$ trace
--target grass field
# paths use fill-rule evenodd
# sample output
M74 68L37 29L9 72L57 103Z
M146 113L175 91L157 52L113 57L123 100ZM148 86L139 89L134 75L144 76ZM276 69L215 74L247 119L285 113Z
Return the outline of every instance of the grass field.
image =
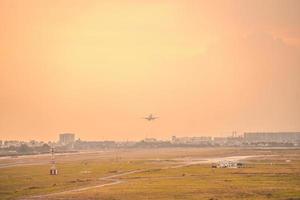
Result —
M116 152L106 152L99 154L83 154L71 156L57 156L59 176L48 175L50 164L39 164L45 157L33 159L22 158L22 163L31 165L8 166L0 169L0 199L94 199L113 200L152 199L206 199L210 200L223 199L280 199L291 200L300 199L300 149L236 149L228 148L208 149L189 149L163 149L141 150L120 151L116 159ZM248 168L232 169L212 169L210 164L182 165L182 159L190 159L229 156L237 156L239 155L264 155L260 157L255 157L242 161L248 163ZM116 177L112 179L102 179L109 176L123 173L128 171L133 173ZM92 187L120 180L120 183L97 188ZM0 163L6 163L13 164L12 160L1 160ZM36 196L53 193L49 196ZM82 191L73 190L83 187ZM57 193L62 191L70 191L65 193Z

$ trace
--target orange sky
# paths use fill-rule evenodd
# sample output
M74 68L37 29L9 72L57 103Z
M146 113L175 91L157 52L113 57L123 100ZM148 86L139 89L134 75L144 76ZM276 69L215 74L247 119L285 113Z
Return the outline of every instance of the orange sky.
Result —
M20 139L56 140L59 133L66 132L73 132L82 139L87 140L113 139L118 140L136 140L145 137L167 138L173 135L181 136L226 135L235 130L241 133L245 131L300 131L300 0L222 0L204 1L114 0L107 1L81 0L0 0L0 139ZM158 115L160 119L150 124L140 118L151 113Z

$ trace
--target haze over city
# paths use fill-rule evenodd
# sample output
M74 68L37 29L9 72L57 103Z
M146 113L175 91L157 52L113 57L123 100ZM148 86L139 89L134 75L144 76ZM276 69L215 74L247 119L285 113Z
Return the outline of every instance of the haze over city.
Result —
M251 131L300 131L300 125L300 0L281 0L175 1L42 1L34 0L20 1L0 0L0 139L37 140L57 140L58 133L71 132L86 140L138 140L151 133L151 137L168 138L173 135L184 136L210 136L227 135L234 131L240 132ZM152 123L141 119L151 113L160 118Z
M300 194L300 8L300 0L95 0L0 0L0 200L216 200L299 200Z

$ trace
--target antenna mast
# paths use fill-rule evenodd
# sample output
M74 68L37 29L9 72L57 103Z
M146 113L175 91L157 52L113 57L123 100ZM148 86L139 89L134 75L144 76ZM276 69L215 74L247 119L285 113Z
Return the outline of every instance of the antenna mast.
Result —
M50 169L50 175L57 175L58 173L58 171L56 167L55 156L55 150L53 146L51 148L51 163L52 165Z

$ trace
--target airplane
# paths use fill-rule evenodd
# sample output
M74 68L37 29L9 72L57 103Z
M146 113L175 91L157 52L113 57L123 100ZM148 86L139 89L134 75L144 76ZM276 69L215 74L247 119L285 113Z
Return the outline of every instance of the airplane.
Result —
M150 115L144 118L145 119L149 121L152 121L158 118L159 117L154 117L151 113Z

